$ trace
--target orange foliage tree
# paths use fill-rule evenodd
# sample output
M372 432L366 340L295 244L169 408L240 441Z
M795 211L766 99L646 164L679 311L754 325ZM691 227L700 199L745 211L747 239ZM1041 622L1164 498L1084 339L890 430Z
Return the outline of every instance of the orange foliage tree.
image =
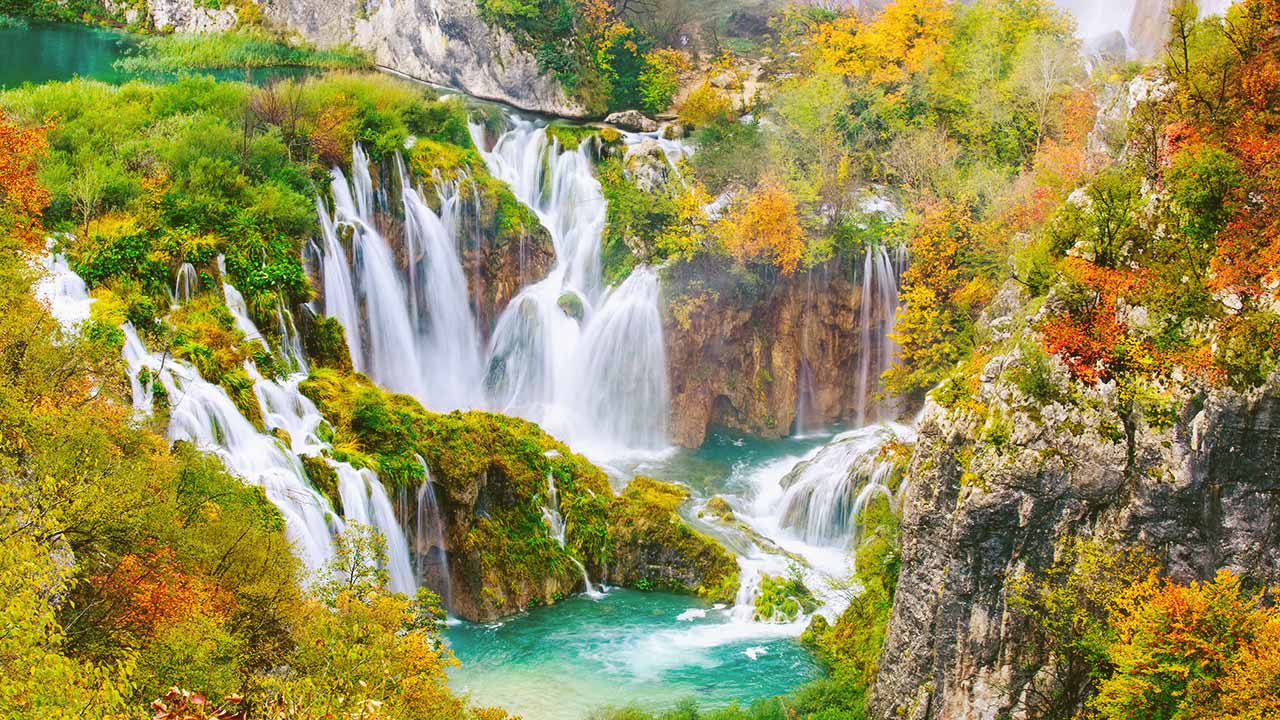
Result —
M137 638L146 638L187 618L198 616L214 618L224 617L231 609L234 602L230 594L213 582L184 570L177 561L172 549L164 548L144 555L130 554L123 556L112 572L93 578L93 583L112 610L115 626Z
M884 374L885 388L893 394L908 394L930 389L961 358L966 348L970 306L983 300L982 282L967 281L961 270L961 250L973 245L973 227L970 219L961 208L943 204L927 208L923 219L911 236L909 251L911 261L902 278L901 303L893 336L899 347L898 361Z
M1125 325L1117 312L1118 304L1132 294L1142 281L1136 271L1105 268L1078 258L1068 257L1062 263L1063 271L1075 282L1077 290L1085 296L1079 305L1049 317L1039 328L1047 351L1060 356L1077 379L1087 383L1109 380L1127 368L1132 350Z
M48 147L45 127L23 127L5 113L0 112L0 234L15 238L28 248L36 249L41 247L44 233L41 222L41 214L50 202L50 193L39 181L37 175L37 163Z
M805 244L795 197L775 178L767 175L736 210L716 224L715 233L728 252L741 262L764 260L779 268L783 274L791 274L796 270L805 252Z
M1244 591L1239 577L1222 569L1213 580L1184 586L1167 582L1133 612L1116 619L1117 639L1108 653L1115 670L1102 682L1092 704L1104 720L1196 718L1271 718L1280 703L1280 661L1276 627L1280 617L1275 606L1261 604L1263 592Z

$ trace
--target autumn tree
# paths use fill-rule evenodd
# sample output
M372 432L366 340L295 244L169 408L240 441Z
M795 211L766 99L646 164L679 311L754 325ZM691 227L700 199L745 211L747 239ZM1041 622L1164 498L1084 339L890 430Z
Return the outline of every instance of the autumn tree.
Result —
M48 148L44 126L25 127L7 114L0 110L0 234L6 235L33 249L42 247L44 236L41 220L41 215L50 202L50 194L37 177L38 162Z
M902 278L901 300L893 337L900 347L897 362L883 375L887 392L897 395L918 394L934 386L962 356L967 347L971 308L965 290L971 279L964 276L961 269L962 248L973 243L972 222L961 209L950 205L935 205L926 209L924 217L912 231L909 247L910 263Z
M1101 683L1097 697L1090 703L1104 720L1127 720L1138 717L1154 720L1195 717L1230 717L1215 712L1222 702L1223 678L1230 672L1235 677L1231 692L1253 697L1258 706L1243 709L1247 713L1280 703L1276 682L1280 677L1266 674L1263 668L1276 669L1274 626L1279 616L1273 607L1261 605L1262 592L1246 592L1239 577L1223 569L1212 580L1181 585L1168 582L1132 611L1115 619L1117 638L1108 653L1114 671ZM1242 675L1255 677L1265 683L1259 687L1242 688L1239 684ZM1240 661L1251 657L1260 660L1260 667L1241 668ZM1226 700L1239 709L1239 695Z
M836 71L861 78L895 91L942 57L944 39L953 11L951 4L941 0L898 0L885 7L881 14L869 23L854 15L845 16L817 28L812 39L823 61Z
M715 225L714 232L728 253L741 262L767 262L778 268L785 276L796 270L805 252L804 234L800 224L796 202L792 194L774 177L766 176L756 187L730 214Z

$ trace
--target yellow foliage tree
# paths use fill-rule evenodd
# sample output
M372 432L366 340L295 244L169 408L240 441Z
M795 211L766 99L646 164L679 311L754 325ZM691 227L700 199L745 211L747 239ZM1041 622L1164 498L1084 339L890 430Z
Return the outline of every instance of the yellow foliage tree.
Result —
M869 23L852 14L818 26L812 38L823 62L839 73L862 78L873 83L894 87L901 86L942 57L943 43L952 14L951 4L943 0L898 0L886 7L879 17Z
M796 201L793 195L772 176L766 176L738 208L714 226L715 234L727 251L741 262L766 260L779 268L783 274L791 274L796 270L805 252L804 234L800 224Z
M955 364L962 354L962 346L957 336L964 323L956 304L956 295L963 287L958 258L962 241L968 242L972 226L958 209L947 205L930 208L910 240L910 264L903 276L902 304L892 338L900 345L898 361L884 376L886 390L893 394L906 394L927 390L940 380L944 372Z

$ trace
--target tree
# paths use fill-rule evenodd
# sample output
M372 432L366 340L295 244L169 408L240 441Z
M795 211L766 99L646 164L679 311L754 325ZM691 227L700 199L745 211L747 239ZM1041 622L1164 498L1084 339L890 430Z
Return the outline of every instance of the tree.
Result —
M328 604L335 604L339 596L346 595L359 599L370 597L384 590L389 577L386 567L386 539L372 527L352 521L335 539L335 555L324 570L322 578L317 587L317 595Z
M1142 550L1114 546L1099 539L1077 538L1071 541L1051 566L1034 572L1019 572L1008 579L1005 592L1015 617L1031 622L1032 639L1017 650L1026 665L1038 669L1025 686L1029 718L1072 718L1096 690L1095 678L1107 675L1109 663L1108 652L1117 635L1112 620L1127 614L1157 588L1156 560Z
M955 301L963 285L959 261L962 244L971 242L971 224L960 209L947 205L936 205L926 209L924 219L913 229L909 247L910 263L902 278L901 302L892 337L900 345L896 363L883 375L886 391L895 395L919 393L933 387L962 356L968 320Z
M37 163L47 149L46 126L24 127L6 113L0 110L0 234L14 238L31 250L43 247L44 233L41 223L41 215L50 202L50 194L37 178Z
M1258 674L1258 668L1241 669L1239 662L1242 655L1274 648L1274 637L1265 631L1280 617L1273 607L1261 607L1262 592L1244 592L1240 578L1223 569L1211 580L1182 586L1167 582L1153 596L1116 622L1117 639L1107 654L1115 671L1101 683L1097 697L1091 703L1104 720L1128 720L1136 717L1157 720L1192 717L1223 717L1210 711L1221 702L1222 679L1230 670L1239 681L1241 674ZM1269 690L1234 688L1274 707L1279 701L1274 675L1270 677ZM1264 661L1274 670L1275 658L1267 657ZM1267 644L1263 648L1255 646L1261 636ZM1239 695L1230 702L1238 705Z
M766 176L729 216L718 222L714 228L715 234L729 253L741 262L764 260L780 269L785 276L796 270L805 251L804 234L799 222L798 210L793 195L774 177Z

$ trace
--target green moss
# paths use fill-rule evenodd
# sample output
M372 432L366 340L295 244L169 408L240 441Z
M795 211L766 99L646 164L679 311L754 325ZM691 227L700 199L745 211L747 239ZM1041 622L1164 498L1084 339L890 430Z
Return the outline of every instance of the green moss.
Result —
M320 368L300 386L334 426L335 457L372 467L389 486L416 487L423 479L419 456L428 464L433 481L445 487L445 494L474 496L476 521L467 531L460 553L479 558L484 585L496 605L505 606L511 587L539 587L547 577L576 577L570 554L591 568L607 564L612 548L607 515L612 494L604 473L529 421L485 412L437 414L425 410L410 396L389 394L361 375ZM565 549L550 537L541 510L548 502L548 475L554 477L566 530Z
M322 457L303 455L301 460L308 477L316 488L328 498L335 512L339 515L343 514L342 500L338 488L338 480L336 472Z
M575 292L564 292L558 299L557 303L561 310L570 318L581 321L584 314L584 307L581 297Z
M626 278L638 262L656 262L664 259L655 244L656 238L678 218L674 200L664 192L645 192L626 176L622 158L612 157L597 165L597 175L608 204L606 226L601 248L603 276L606 283L616 285Z
M755 610L754 617L757 621L785 623L793 622L804 614L814 611L819 605L809 589L805 586L797 569L793 570L787 577L767 576L763 578L754 603Z
M735 558L716 541L690 527L678 514L677 508L689 498L689 492L685 487L638 476L609 507L609 527L618 558L616 566L622 576L618 581L634 587L644 586L696 594L714 601L730 601L736 592L739 580L739 570Z
M344 328L336 318L325 316L314 318L303 335L304 347L308 357L313 364L341 371L351 371L351 355L346 340Z
M572 125L561 123L553 123L546 128L548 139L556 141L565 151L576 151L584 141L588 141L598 135L598 131L594 128L580 125Z

